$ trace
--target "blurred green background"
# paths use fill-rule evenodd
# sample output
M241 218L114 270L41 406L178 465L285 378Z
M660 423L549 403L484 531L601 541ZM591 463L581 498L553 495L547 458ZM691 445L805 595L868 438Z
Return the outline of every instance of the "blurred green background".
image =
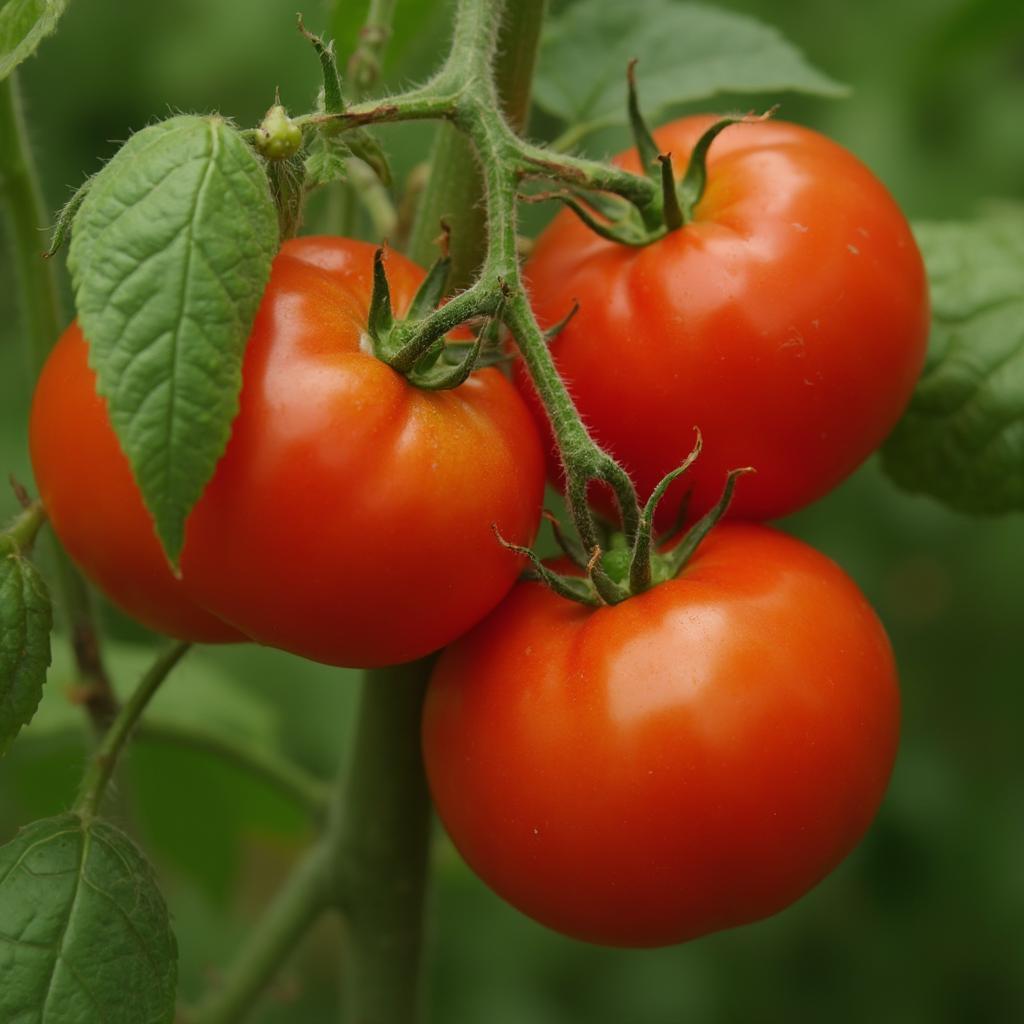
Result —
M873 460L836 492L784 525L838 560L866 591L889 628L901 667L906 712L903 745L889 796L868 838L838 871L796 906L771 921L671 949L649 952L608 951L569 941L540 928L489 894L438 835L429 958L429 1002L440 1024L713 1024L749 1021L1010 1024L1024 1019L1024 517L974 521L894 490ZM1024 198L1024 4L994 0L732 0L723 6L775 23L819 67L854 88L846 101L783 96L782 116L821 128L858 153L886 182L911 218L967 217L987 198ZM53 210L129 133L171 110L220 110L244 124L256 123L279 84L285 102L302 109L315 92L318 69L293 26L295 0L178 0L174 3L79 0L21 77L48 205ZM311 831L305 816L285 798L209 755L141 742L129 753L119 792L119 813L157 864L180 937L182 998L194 998L247 929ZM222 722L261 743L277 744L312 771L328 776L345 753L354 677L276 653L238 648L194 651L158 699L171 712ZM69 666L60 643L45 708L0 767L0 842L21 823L68 807L86 749L79 716L66 705ZM257 1021L314 1023L337 1020L341 929L325 921L282 974ZM0 288L0 470L30 479L25 449L26 391L15 287ZM449 12L445 3L399 0L404 28L391 55L387 78L393 85L423 78L443 44ZM106 607L112 671L129 685L154 640ZM401 175L427 152L429 125L382 132ZM326 27L322 0L310 0L305 13L312 28ZM590 140L594 153L622 145L614 134ZM364 3L350 0L341 18L357 26ZM559 126L535 116L532 134L552 137ZM3 492L0 517L13 511L13 499ZM12 281L11 260L3 248L4 278Z

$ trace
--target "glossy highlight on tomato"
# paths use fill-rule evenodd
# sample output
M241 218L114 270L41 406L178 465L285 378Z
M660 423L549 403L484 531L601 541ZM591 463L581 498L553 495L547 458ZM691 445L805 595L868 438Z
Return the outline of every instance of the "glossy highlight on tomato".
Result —
M31 460L37 486L53 528L68 554L106 595L125 612L149 628L183 640L212 643L245 640L238 631L196 605L173 574L133 478L132 471L110 423L105 403L96 390L96 377L88 363L88 345L75 321L57 341L42 371L35 390L30 417L29 434Z
M898 743L899 703L894 659L884 629L858 588L832 561L795 539L763 526L729 522L712 531L679 577L616 605L594 609L565 600L538 583L521 583L487 619L443 653L430 682L423 720L424 759L436 808L457 849L486 883L518 909L559 932L598 944L643 947L671 944L766 917L791 904L826 876L858 842L880 806Z
M687 456L695 425L704 435L704 455L661 504L659 524L671 525L685 493L694 491L688 510L695 518L714 504L728 470L751 465L758 471L737 495L729 515L759 521L785 515L823 496L858 466L884 440L905 407L924 360L930 309L922 260L906 220L881 182L847 150L817 132L779 121L730 125L710 145L706 188L690 223L645 247L635 248L602 239L566 210L541 235L526 269L533 301L542 325L558 322L577 299L580 310L552 343L552 353L588 427L631 473L643 498ZM660 152L670 153L677 176L684 172L694 144L716 118L693 115L654 132ZM632 150L616 160L631 171L641 169Z
M496 541L492 524L511 542L531 544L539 522L545 480L539 432L513 384L495 368L479 370L456 390L422 391L373 355L365 331L372 286L373 246L350 238L305 237L287 241L278 255L246 350L240 406L227 449L212 480L189 519L181 566L186 588L196 601L259 642L331 664L360 667L400 663L418 658L454 640L488 613L514 584L522 562ZM425 272L397 252L387 255L386 270L397 316L404 314Z

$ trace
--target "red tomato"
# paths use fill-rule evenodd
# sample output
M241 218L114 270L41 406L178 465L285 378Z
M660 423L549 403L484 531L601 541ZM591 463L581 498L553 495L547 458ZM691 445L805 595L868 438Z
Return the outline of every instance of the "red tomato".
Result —
M808 546L763 526L727 523L711 532L680 577L614 606L592 609L562 599L537 582L519 585L488 619L443 653L429 686L422 729L427 773L438 812L465 861L499 894L534 919L575 938L616 946L654 946L674 943L769 916L798 899L835 867L863 835L882 798L896 753L899 715L896 673L886 633L859 590L835 564Z
M701 459L660 505L659 523L672 523L684 493L693 487L693 516L715 504L728 470L749 464L758 470L737 493L729 513L735 517L762 521L789 513L826 494L883 441L905 407L923 362L930 319L923 263L908 225L885 187L848 151L813 130L775 121L729 126L710 146L707 187L690 223L643 249L602 240L565 210L540 237L527 269L535 307L543 324L554 324L577 298L581 310L552 344L553 356L594 436L625 464L645 499L660 479L684 460L698 426L706 442ZM715 118L695 115L654 133L681 176L695 142ZM640 170L635 151L617 158L622 167Z
M181 566L188 592L201 604L258 641L325 663L371 667L414 659L449 643L489 612L514 584L521 562L495 541L493 522L508 540L529 545L539 523L544 481L543 456L536 428L514 386L496 369L482 369L456 390L420 391L371 353L365 334L372 279L373 245L340 238L306 237L286 242L278 255L246 351L240 407L230 441L212 481L189 519ZM386 267L397 314L406 309L425 272L399 254L391 253Z
M236 630L195 605L171 571L106 412L105 402L97 395L95 375L88 365L88 346L76 322L72 324L57 342L39 378L32 405L29 435L31 457L36 483L54 529L69 555L96 585L131 616L156 631L195 642L218 642L244 639Z

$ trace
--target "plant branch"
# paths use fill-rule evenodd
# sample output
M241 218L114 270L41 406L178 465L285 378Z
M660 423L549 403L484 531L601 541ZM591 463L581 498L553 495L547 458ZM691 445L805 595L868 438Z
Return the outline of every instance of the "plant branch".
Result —
M91 818L97 814L105 792L127 739L162 682L189 649L189 643L176 642L160 654L142 678L135 691L120 710L103 737L84 776L75 809L84 818Z
M225 975L220 986L185 1017L192 1024L234 1024L243 1020L262 992L280 970L299 942L329 904L329 851L322 841L313 845L298 863L273 899Z
M17 79L17 72L13 72L0 86L0 181L12 235L14 261L17 269L33 380L38 375L62 326L62 317L54 267L41 257L47 246L43 200L29 146Z
M640 520L640 509L632 483L624 469L595 443L585 428L552 361L543 333L532 311L522 283L516 247L517 193L522 177L536 175L563 181L579 188L614 192L641 208L660 200L656 186L648 179L598 162L553 153L523 140L503 116L491 65L503 6L502 0L459 0L451 53L437 76L415 93L389 97L385 102L387 119L403 120L408 106L413 116L419 116L427 106L439 108L472 145L483 174L486 237L483 264L472 286L420 321L402 324L396 333L401 356L397 368L411 364L433 341L467 318L494 314L501 304L503 319L513 334L553 428L564 465L570 509L579 536L588 552L597 547L597 532L586 501L588 484L597 479L610 485L620 507L626 540L632 546ZM607 581L599 564L593 577L606 599L618 599L617 585ZM371 110L355 106L346 111L350 117L375 119Z
M19 281L29 360L29 381L35 381L62 326L63 320L54 265L41 257L46 247L44 205L32 157L17 82L17 71L0 84L0 189L11 230L13 255ZM102 733L116 714L117 704L102 662L91 597L86 584L55 538L51 535L57 604L69 628L73 654L84 697L82 701L96 730Z
M348 63L347 70L347 78L352 84L357 95L365 94L376 82L380 75L383 54L391 35L396 0L370 0L368 12L363 26L360 32L358 44Z
M435 256L435 242L442 220L450 226L453 266L450 281L453 288L464 288L474 279L486 249L487 220L485 211L483 178L472 141L454 126L441 125L430 158L430 174L418 207L409 247L411 258L423 264L429 264ZM529 111L533 69L547 0L520 0L509 7L501 23L493 74L499 107L512 127L519 132L525 129ZM473 40L464 33L461 45L468 46Z
M367 671L363 680L351 762L341 786L327 839L331 851L334 896L346 919L351 941L350 991L351 1020L371 1024L416 1024L420 1005L419 972L423 940L423 920L430 833L430 805L420 749L420 714L432 658L410 664Z

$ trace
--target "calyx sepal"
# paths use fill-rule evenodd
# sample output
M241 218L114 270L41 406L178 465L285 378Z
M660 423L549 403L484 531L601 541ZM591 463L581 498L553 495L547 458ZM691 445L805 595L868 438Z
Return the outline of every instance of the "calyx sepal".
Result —
M395 315L385 265L385 251L382 247L374 253L373 284L367 324L367 333L375 355L405 377L413 386L426 390L446 390L458 387L481 365L491 365L504 357L500 350L499 333L503 303L499 303L491 319L479 329L471 343L449 343L444 336L454 325L441 324L439 329L424 333L413 330L441 306L447 289L451 265L447 247L443 246L441 255L430 268L412 300L407 317L399 320Z
M722 494L715 506L683 532L678 542L671 542L681 532L673 528L666 537L654 539L654 521L658 506L670 486L687 472L700 455L703 441L700 431L695 428L695 444L685 460L658 483L641 511L635 538L630 542L624 533L616 532L604 538L605 550L596 545L588 554L577 539L566 534L557 519L547 511L545 516L551 524L556 541L576 568L576 573L562 574L545 565L528 549L502 543L531 560L531 567L526 574L527 578L541 581L563 597L590 606L615 605L678 576L706 536L728 511L738 478L755 470L751 466L731 470L727 475Z
M577 215L590 230L611 241L633 247L642 247L653 243L690 223L706 187L708 150L716 137L729 126L739 123L755 123L771 117L777 108L773 107L761 115L732 115L723 117L709 127L694 146L683 178L677 182L670 154L661 152L642 114L638 97L635 69L637 62L634 58L627 67L628 97L628 118L642 172L656 187L654 198L641 207L616 197L578 188L530 197L534 199L557 198Z

